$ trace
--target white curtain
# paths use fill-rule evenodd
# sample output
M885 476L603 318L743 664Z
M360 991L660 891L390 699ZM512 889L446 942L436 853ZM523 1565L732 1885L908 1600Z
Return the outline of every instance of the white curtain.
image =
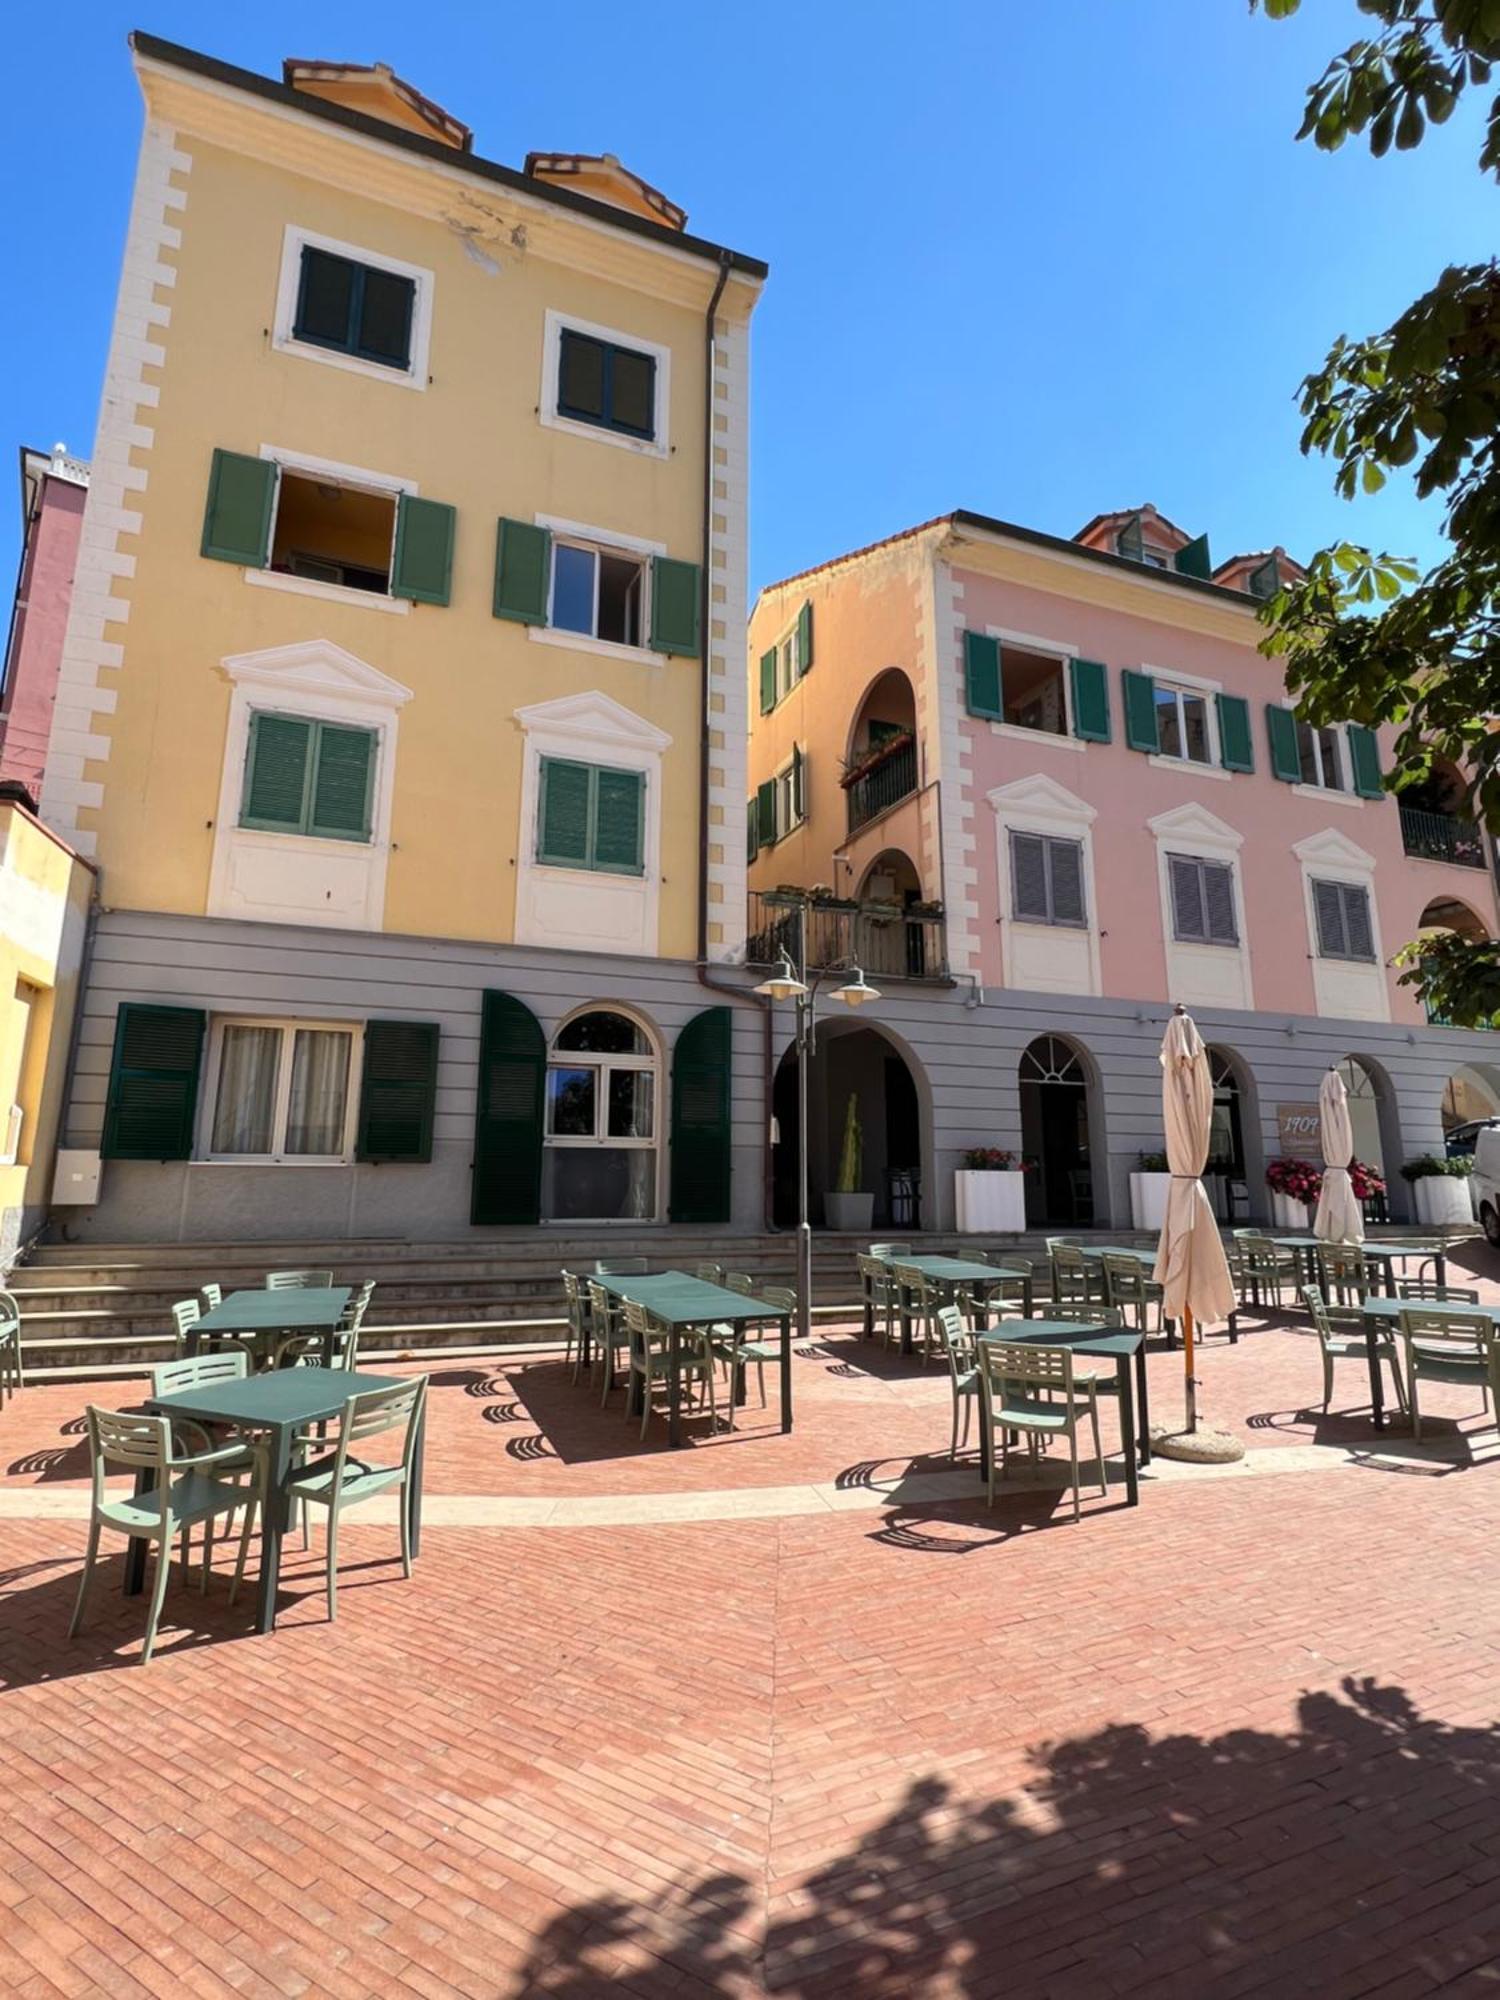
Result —
M215 1154L267 1155L271 1154L277 1069L282 1031L273 1027L230 1025L223 1032L211 1148Z
M284 1151L291 1156L330 1156L343 1151L351 1037L346 1031L299 1030L295 1033Z

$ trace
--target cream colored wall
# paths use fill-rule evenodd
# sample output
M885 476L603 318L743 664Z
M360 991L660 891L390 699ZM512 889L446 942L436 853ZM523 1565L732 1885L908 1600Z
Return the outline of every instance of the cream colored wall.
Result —
M329 639L413 690L402 716L384 927L390 931L504 941L511 935L522 752L516 709L597 688L666 731L660 951L682 957L694 950L700 665L607 659L538 642L490 612L497 517L542 513L665 543L670 555L701 562L703 305L669 303L518 249L487 271L450 227L179 133L175 144L191 157L163 366L144 371L161 392L139 534L122 537L135 569L115 586L130 607L123 666L99 676L119 705L95 724L109 748L83 775L104 785L102 805L78 813L108 860L112 906L199 913L204 910L231 688L215 666L221 657L318 638ZM267 444L406 479L458 510L451 604L395 614L368 605L327 602L247 584L238 567L198 555L207 478L215 446L255 455ZM435 277L429 386L423 394L272 349L270 338L286 223L431 269ZM542 426L537 417L548 307L671 347L670 459L662 460ZM715 272L703 265L704 304Z

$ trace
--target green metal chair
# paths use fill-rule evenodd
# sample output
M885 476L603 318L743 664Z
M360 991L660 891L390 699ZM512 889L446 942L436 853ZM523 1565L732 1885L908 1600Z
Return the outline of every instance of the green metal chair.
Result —
M723 1283L724 1267L716 1263L702 1263L695 1266L694 1274L700 1281L718 1285Z
M273 1348L269 1365L273 1369L292 1367L321 1367L325 1365L324 1354L325 1335L320 1332L301 1331L284 1336ZM352 1373L356 1366L358 1331L341 1325L332 1332L332 1367Z
M767 1406L765 1367L767 1361L779 1361L781 1354L780 1336L767 1338L762 1330L722 1321L707 1330L707 1339L710 1355L724 1364L729 1384L728 1406L729 1410L728 1427L732 1432L735 1422L735 1392L743 1369L753 1362L757 1369L761 1407ZM797 1293L789 1288L759 1285L753 1293L742 1294L757 1297L785 1312L794 1320L797 1309Z
M264 1491L264 1459L257 1455L254 1485L248 1489L233 1482L233 1475L243 1469L244 1446L240 1443L179 1456L175 1450L173 1428L206 1431L181 1419L109 1411L90 1404L86 1411L92 1474L89 1536L69 1638L75 1637L82 1626L102 1529L152 1541L155 1546L155 1569L141 1664L150 1662L171 1563L171 1543L199 1523L246 1509L230 1602L234 1601L255 1514ZM154 1488L141 1496L110 1493L105 1483L111 1467L153 1473ZM206 1592L213 1545L211 1534L205 1541L201 1589Z
M411 1531L412 1471L428 1379L425 1373L393 1386L352 1395L346 1400L331 1453L307 1461L287 1479L287 1492L293 1504L327 1509L327 1604L330 1623L336 1618L337 1558L339 1522L346 1509L393 1490L400 1493L399 1524L403 1576L412 1575ZM350 1446L404 1427L400 1458L389 1464L351 1456ZM243 1543L235 1580L244 1564Z
M174 1353L180 1356L183 1352L188 1331L204 1317L197 1297L175 1302L171 1308L175 1329Z
M579 1377L589 1326L589 1300L585 1283L574 1273L564 1270L561 1274L567 1310L567 1331L565 1342L564 1363L572 1362L572 1380L575 1384Z
M286 1289L326 1289L333 1285L333 1274L331 1270L298 1269L286 1269L267 1273L265 1284L267 1290Z
M920 1269L897 1261L891 1268L897 1286L906 1293L909 1303L909 1311L918 1324L922 1345L924 1363L930 1361L940 1350L935 1320L943 1300Z
M1008 1469L1009 1433L1024 1433L1034 1463L1039 1439L1061 1436L1068 1440L1074 1522L1081 1518L1078 1428L1085 1413L1090 1420L1102 1492L1108 1496L1094 1378L1076 1376L1071 1350L1029 1343L983 1340L977 1343L981 1389L980 1408L988 1445L987 1501L993 1506L998 1468L1002 1478Z
M623 1318L629 1344L629 1369L631 1377L641 1377L642 1413L640 1436L644 1439L652 1412L651 1394L655 1382L669 1380L670 1332L645 1307L631 1300L623 1304ZM718 1428L714 1382L714 1360L706 1331L702 1334L679 1333L679 1374L705 1388L712 1427Z
M1329 1243L1318 1245L1313 1253L1318 1276L1318 1288L1330 1306L1343 1307L1359 1303L1367 1296L1380 1290L1378 1264L1366 1258L1356 1244Z
M1051 1290L1054 1303L1104 1304L1103 1298L1096 1293L1094 1280L1088 1262L1079 1246L1060 1239L1048 1239L1051 1273ZM1102 1278L1098 1290L1102 1294Z
M993 1310L1003 1305L1013 1304L1024 1310L1027 1283L1034 1280L1036 1261L1026 1255L1001 1248L978 1248L964 1251L976 1261L1008 1267L983 1287Z
M1100 1256L1105 1304L1119 1308L1134 1321L1136 1327L1144 1336L1150 1331L1149 1320L1151 1308L1155 1306L1159 1332L1164 1330L1162 1285L1150 1277L1138 1260L1105 1249Z
M950 1458L956 1461L961 1449L967 1448L973 1408L981 1393L975 1341L958 1306L942 1306L936 1315L939 1340L948 1361L953 1405Z
M202 1284L199 1289L199 1295L207 1311L212 1311L222 1304L223 1294L221 1285L213 1281Z
M1319 1288L1303 1286L1301 1295L1310 1315L1320 1345L1323 1374L1323 1412L1327 1414L1332 1396L1334 1362L1341 1359L1356 1359L1367 1365L1368 1351L1364 1318L1357 1307L1330 1307ZM1399 1408L1404 1412L1407 1407L1407 1398L1393 1333L1383 1327L1377 1337L1378 1360L1389 1364Z
M1420 1440L1419 1380L1479 1388L1482 1409L1488 1411L1491 1392L1500 1406L1500 1355L1497 1351L1494 1322L1446 1314L1441 1307L1404 1307L1398 1318L1405 1354L1410 1413L1414 1438Z
M1240 1228L1232 1233L1239 1246L1243 1269L1243 1288L1240 1294L1241 1303L1251 1303L1257 1308L1264 1307L1268 1297L1278 1311L1282 1308L1284 1287L1297 1285L1300 1268L1296 1252L1275 1242L1261 1231Z
M14 1393L25 1387L21 1355L21 1323L18 1302L11 1292L0 1291L0 1408L3 1408L7 1392Z
M911 1245L907 1243L878 1242L870 1244L868 1255L888 1261L911 1254Z
M757 1297L756 1282L750 1274L743 1272L732 1272L726 1272L723 1282L725 1289L733 1291L742 1296Z
M629 1341L624 1322L622 1302L602 1286L591 1283L587 1286L590 1303L590 1322L592 1333L592 1368L602 1372L603 1385L600 1401L601 1407L605 1405L615 1377L615 1358L620 1351L628 1349Z
M1435 1279L1417 1278L1398 1278L1397 1295L1400 1299L1428 1303L1462 1303L1476 1305L1479 1301L1479 1294L1476 1288L1438 1284Z
M896 1286L892 1269L885 1261L871 1254L858 1254L856 1260L861 1289L861 1324L867 1311L872 1332L880 1325L884 1344L889 1345L892 1338L897 1307Z

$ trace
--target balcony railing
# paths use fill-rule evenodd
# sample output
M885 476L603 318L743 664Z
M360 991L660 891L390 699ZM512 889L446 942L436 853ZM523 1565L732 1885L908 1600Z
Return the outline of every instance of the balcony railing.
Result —
M752 965L774 965L783 948L800 964L803 919L805 914L807 970L819 970L854 959L870 977L934 980L947 980L945 920L940 916L877 912L864 908L810 904L804 909L794 898L774 892L751 892L749 898L747 960Z
M915 741L909 739L899 745L877 766L847 786L848 830L850 834L916 791L918 783L917 751Z
M1404 805L1399 809L1404 850L1410 856L1482 868L1486 865L1484 837L1480 828L1472 822L1447 814L1435 813Z

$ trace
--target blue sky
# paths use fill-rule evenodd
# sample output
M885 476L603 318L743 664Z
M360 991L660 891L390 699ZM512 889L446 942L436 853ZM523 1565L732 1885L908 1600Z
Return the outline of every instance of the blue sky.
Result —
M1493 253L1498 197L1476 168L1478 109L1470 106L1415 154L1375 162L1352 145L1333 158L1292 142L1304 85L1360 27L1354 0L1312 0L1290 24L1250 16L1244 0L992 0L914 9L904 0L758 0L754 8L573 0L560 38L557 10L369 0L359 8L269 0L243 12L163 1L140 12L93 0L25 10L7 25L7 43L25 107L0 137L13 308L0 331L0 440L90 448L141 117L124 38L133 25L275 75L284 54L386 61L473 126L480 153L518 166L528 148L612 151L687 207L694 231L766 258L773 267L754 330L751 580L757 585L957 505L1066 535L1096 511L1152 500L1190 531L1209 530L1216 558L1279 541L1298 554L1346 533L1428 559L1439 546L1438 514L1398 488L1353 507L1334 499L1326 465L1299 458L1294 388L1337 333L1381 327L1449 262ZM0 494L0 577L14 573L16 505Z

